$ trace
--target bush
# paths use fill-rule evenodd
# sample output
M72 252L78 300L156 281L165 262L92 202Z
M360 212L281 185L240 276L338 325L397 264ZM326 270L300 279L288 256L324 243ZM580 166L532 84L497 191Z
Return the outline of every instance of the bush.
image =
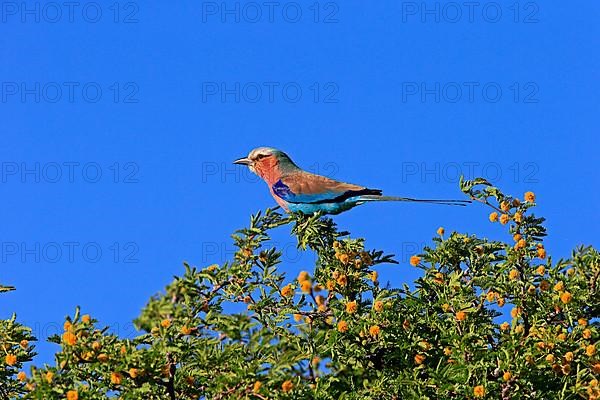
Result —
M461 182L462 192L494 209L488 219L511 233L507 243L440 229L432 247L410 258L411 265L424 271L411 290L408 285L396 288L380 286L377 269L381 263L395 263L392 256L364 248L364 239L354 239L339 231L332 220L318 216L284 215L270 209L251 218L250 226L232 236L238 249L232 262L199 269L185 264L185 273L167 286L165 293L153 297L134 323L144 333L130 341L107 333L92 317L78 313L66 320L62 336L48 338L60 346L55 365L32 369L27 375L19 369L33 357L30 331L11 319L0 324L4 370L0 378L0 389L5 397L40 399L102 399L108 396L124 399L579 399L599 398L600 355L598 351L600 296L599 290L600 254L589 246L576 249L569 260L552 261L543 245L544 219L533 216L534 194L529 192L522 201L505 195L482 179ZM291 225L300 249L316 252L316 267L291 280L280 270L281 253L270 245L269 231L283 225ZM230 313L231 305L244 305L247 311Z

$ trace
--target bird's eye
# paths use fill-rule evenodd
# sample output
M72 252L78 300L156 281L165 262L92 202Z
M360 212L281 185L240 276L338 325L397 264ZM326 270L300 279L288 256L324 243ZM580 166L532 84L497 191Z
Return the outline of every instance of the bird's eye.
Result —
M268 156L264 154L260 154L256 156L257 160L260 160Z

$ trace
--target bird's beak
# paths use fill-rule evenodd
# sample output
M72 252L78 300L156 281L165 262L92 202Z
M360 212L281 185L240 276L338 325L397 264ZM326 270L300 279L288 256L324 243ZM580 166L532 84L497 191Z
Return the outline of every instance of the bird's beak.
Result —
M251 162L251 160L247 158L242 158L238 159L233 162L234 164L249 165Z

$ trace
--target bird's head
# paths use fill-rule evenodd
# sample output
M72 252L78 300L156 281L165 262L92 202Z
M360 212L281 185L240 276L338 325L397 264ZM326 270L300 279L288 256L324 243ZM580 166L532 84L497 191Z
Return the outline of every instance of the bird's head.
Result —
M267 180L281 174L298 168L292 161L288 155L281 151L270 147L260 147L252 150L247 156L234 161L234 164L246 165L254 173Z

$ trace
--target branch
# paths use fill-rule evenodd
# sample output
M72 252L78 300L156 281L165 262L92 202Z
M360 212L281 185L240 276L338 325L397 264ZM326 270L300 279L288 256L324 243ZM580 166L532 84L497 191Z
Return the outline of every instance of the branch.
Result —
M166 386L167 387L167 391L169 395L170 400L176 400L176 395L175 391L174 380L176 369L176 365L174 361L173 357L171 353L167 353L167 365L169 368L169 380Z

